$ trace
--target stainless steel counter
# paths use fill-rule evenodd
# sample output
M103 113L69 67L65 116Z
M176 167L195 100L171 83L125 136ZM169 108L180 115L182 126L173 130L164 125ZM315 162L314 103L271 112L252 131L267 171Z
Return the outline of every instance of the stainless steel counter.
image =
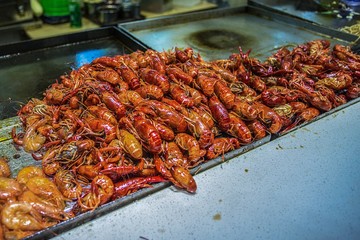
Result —
M198 192L194 195L174 191L172 188L167 188L72 230L55 237L56 239L204 239L357 239L360 235L360 158L360 101L328 116L272 141L240 156L195 176L198 186Z
M286 13L308 21L324 26L334 29L339 29L346 26L350 26L356 23L360 18L360 14L355 14L352 16L350 16L350 9L346 9L342 10L340 7L337 11L323 11L313 6L315 1L288 0L249 0L249 5L254 6L259 6L267 8L273 10ZM313 4L310 4L311 1Z
M194 195L176 191L172 187L163 189L123 206L117 210L100 217L94 216L93 220L59 235L54 239L228 239L356 239L360 234L360 189L358 185L360 178L360 164L358 160L360 155L360 128L358 123L360 118L360 100L310 124L264 144L259 147L196 175L198 190ZM80 49L78 44L69 46L70 56L60 48L53 48L50 52L38 51L31 57L36 57L35 66L55 58L67 68L73 67L84 60L81 53L98 43L110 50L119 46L117 40L114 45L108 43L109 38L101 39ZM288 32L295 36L295 42L313 38L314 33L300 34L305 29L298 28L288 31L282 30L284 37ZM28 62L25 54L3 64L7 71L6 64L12 64L20 69L19 63ZM282 36L275 36L278 41L283 41ZM35 74L35 78L42 79L41 75ZM90 57L94 57L94 52L90 52ZM260 25L259 29L270 23ZM255 17L249 16L250 22ZM79 220L75 225L84 222ZM35 43L43 43L41 39ZM231 16L224 17L233 20ZM63 54L50 54L54 52ZM40 71L43 67L35 69ZM77 52L76 56L72 51Z

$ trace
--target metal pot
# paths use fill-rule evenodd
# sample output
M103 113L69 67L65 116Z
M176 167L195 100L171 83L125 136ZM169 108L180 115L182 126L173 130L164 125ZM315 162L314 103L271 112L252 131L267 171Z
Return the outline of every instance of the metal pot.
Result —
M121 9L119 5L115 4L110 4L112 5L104 5L100 6L97 8L98 20L101 24L110 24L118 20L120 15Z

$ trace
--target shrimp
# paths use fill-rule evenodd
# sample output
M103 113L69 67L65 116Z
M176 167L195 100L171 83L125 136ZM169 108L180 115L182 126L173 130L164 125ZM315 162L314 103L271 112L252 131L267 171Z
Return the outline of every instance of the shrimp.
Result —
M9 201L14 199L22 193L22 189L21 186L15 179L3 177L0 177L0 201Z
M58 189L56 185L49 179L45 177L36 176L36 177L31 178L27 181L26 186L27 188L35 194L43 199L48 201L56 206L60 208L65 208L65 198Z
M45 175L43 171L40 167L31 165L29 166L23 167L18 173L16 179L18 183L22 184L26 184L26 183L30 178L38 176L41 177L45 177Z
M46 216L54 220L61 221L65 220L69 218L64 211L64 209L60 208L57 207L43 199L39 197L32 192L28 190L27 190L20 196L19 197L19 201L24 201L22 202L30 203L33 208L39 213L44 216Z
M8 202L3 208L1 212L1 219L3 224L9 229L13 230L32 231L38 231L55 224L55 222L43 222L40 214L34 209L30 203L21 201L15 202Z

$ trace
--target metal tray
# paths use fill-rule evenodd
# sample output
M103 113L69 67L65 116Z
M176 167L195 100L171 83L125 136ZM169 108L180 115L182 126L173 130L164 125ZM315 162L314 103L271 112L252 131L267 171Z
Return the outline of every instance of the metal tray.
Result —
M147 48L123 30L113 27L93 30L44 39L36 40L32 40L0 46L0 120L15 116L20 104L26 102L32 97L40 97L46 88L56 80L59 76L72 69L89 62L95 58L104 55L109 55L129 53L138 49L143 50Z
M296 17L314 24L320 25L326 28L332 29L339 32L341 28L355 24L360 20L360 16L359 13L355 13L351 18L350 15L350 9L333 9L337 11L326 10L322 10L315 2L327 2L325 1L312 1L290 0L249 0L248 3L251 6L267 9L270 11L286 14Z
M250 6L238 7L225 8L185 14L168 17L161 17L144 21L120 24L119 27L127 31L140 40L150 48L160 51L170 49L176 46L181 48L192 47L195 51L200 53L205 60L222 59L228 58L231 53L237 52L240 45L244 51L250 50L257 55L251 55L260 59L268 56L280 47L288 45L296 45L319 38L328 39L333 43L339 43L346 45L356 40L355 36L329 28L313 24L307 21L282 13L271 11L261 8Z

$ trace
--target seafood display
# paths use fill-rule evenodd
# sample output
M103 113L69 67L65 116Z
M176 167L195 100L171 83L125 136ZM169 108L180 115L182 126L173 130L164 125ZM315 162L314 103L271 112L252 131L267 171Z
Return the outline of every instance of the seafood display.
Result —
M36 166L28 166L21 169L15 178L10 178L10 172L6 169L10 169L6 157L0 157L1 166L0 185L0 200L1 204L0 221L0 239L20 239L29 236L42 229L55 225L60 222L73 217L71 211L65 211L67 198L59 191L55 183L45 175L41 168Z
M270 134L282 134L360 96L360 56L352 53L348 47L339 44L332 46L327 40L315 40L292 48L283 47L262 62L239 48L239 52L231 54L228 59L205 61L190 48L158 52L153 50L137 51L127 55L105 56L97 58L90 63L61 76L44 93L44 99L31 98L17 113L23 128L12 130L12 137L15 145L21 147L41 164L42 168L20 171L14 183L5 185L12 187L4 197L1 223L11 230L36 231L85 212L93 210L106 203L126 196L143 188L149 188L160 182L170 182L177 188L192 193L196 192L198 186L190 170L216 157L223 157L225 153L257 141ZM12 226L23 222L5 217L12 212L17 218L21 212L29 225L18 228ZM6 179L9 170L0 163L2 173ZM64 211L66 203L72 203L69 212ZM16 184L27 186L14 189Z

